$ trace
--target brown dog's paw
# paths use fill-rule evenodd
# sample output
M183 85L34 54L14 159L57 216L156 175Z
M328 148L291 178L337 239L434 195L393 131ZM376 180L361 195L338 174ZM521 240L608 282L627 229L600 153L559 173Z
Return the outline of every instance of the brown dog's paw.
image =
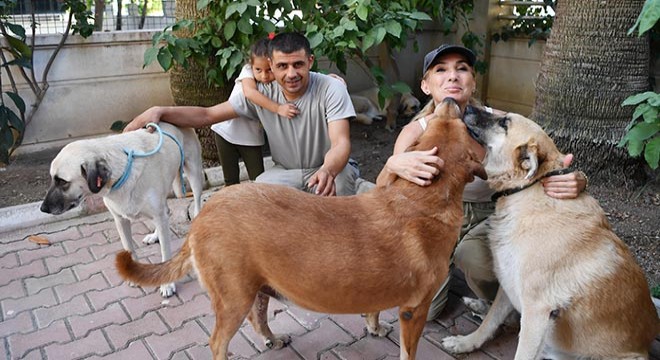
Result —
M280 335L278 336L274 336L274 338L272 339L267 339L265 342L266 347L270 349L280 349L284 347L290 343L292 338L288 335Z
M370 335L380 337L384 337L388 334L393 330L393 326L387 323L383 322L379 322L377 327L373 328L369 327L371 326L367 326L367 331Z

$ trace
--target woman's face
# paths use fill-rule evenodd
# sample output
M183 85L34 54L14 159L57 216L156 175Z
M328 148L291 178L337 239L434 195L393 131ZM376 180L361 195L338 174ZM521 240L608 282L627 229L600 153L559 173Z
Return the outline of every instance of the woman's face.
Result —
M439 57L431 67L427 71L421 83L421 88L424 93L431 96L436 104L440 103L444 98L449 97L453 98L463 110L474 93L476 87L476 83L473 69L469 66L465 57L456 53L451 53Z

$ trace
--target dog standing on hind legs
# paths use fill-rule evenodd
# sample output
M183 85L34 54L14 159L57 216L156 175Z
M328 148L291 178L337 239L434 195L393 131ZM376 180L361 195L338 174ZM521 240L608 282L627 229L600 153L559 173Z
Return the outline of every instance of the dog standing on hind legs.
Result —
M194 206L192 217L196 216L201 207L201 195L203 188L203 173L200 143L193 129L181 128L162 122L158 131L151 134L147 129L99 138L75 141L65 146L50 164L51 185L41 206L41 212L57 215L74 208L88 195L99 194L113 217L124 249L133 254L134 249L130 221L143 216L152 221L156 230L142 241L147 244L160 243L162 261L171 259L169 220L167 197L172 188L178 197L183 197L181 171L186 173L193 195ZM170 297L175 291L175 283L159 284L162 297Z
M317 312L354 314L375 312L399 306L401 359L414 359L432 297L448 274L450 257L458 237L462 215L461 195L465 185L477 176L486 177L482 165L468 149L470 138L454 101L448 99L435 110L439 116L430 121L427 130L413 149L426 150L436 147L446 163L429 186L421 187L404 179L397 179L391 184L356 196L321 197L283 186L255 183L241 184L225 188L212 196L193 223L182 249L171 260L161 264L140 264L126 252L118 253L116 264L120 277L144 286L175 281L194 269L202 285L208 292L216 318L215 327L210 340L210 348L216 360L226 359L228 344L246 316L256 331L275 347L280 347L287 341L287 336L275 336L268 327L265 310L269 294L278 295L300 306Z

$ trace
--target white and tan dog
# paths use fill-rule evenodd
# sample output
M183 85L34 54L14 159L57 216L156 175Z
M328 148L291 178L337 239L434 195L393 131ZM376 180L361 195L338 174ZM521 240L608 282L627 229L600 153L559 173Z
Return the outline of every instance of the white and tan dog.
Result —
M396 117L388 116L387 110L389 106L391 99L387 100L382 108L379 106L378 93L379 90L376 86L350 95L356 114L356 121L366 125L372 124L374 120L380 121L386 118L386 129L393 131L396 124ZM400 102L396 116L400 117L411 118L420 110L420 101L410 93L401 94Z
M539 180L561 170L564 157L539 125L519 115L510 113L502 118L474 109L464 117L468 127L488 149L484 162L490 186L499 193L496 210L490 221L489 237L495 270L501 287L482 325L471 335L444 338L441 345L455 353L474 351L490 339L504 319L514 308L521 313L521 328L515 359L538 360L543 352L546 359L647 359L651 343L660 329L660 325L644 275L624 243L613 232L602 209L594 198L585 193L572 200L560 200L546 196Z
M203 173L200 144L194 130L189 128L181 128L165 123L160 123L161 132L150 132L146 129L100 138L75 141L65 146L51 163L50 173L52 181L41 207L42 212L53 214L60 214L77 206L87 196L91 194L103 195L103 201L113 217L124 249L133 252L133 243L130 221L142 216L152 221L156 232L145 237L142 242L151 244L159 240L163 262L171 257L167 197L174 186L176 196L183 197L180 173L181 157L182 153L177 142L183 147L183 168L188 178L194 199L193 217L200 211L203 186ZM171 296L175 291L174 283L160 285L160 292L165 297ZM131 162L127 153L132 151L136 154L146 154L157 148L162 140L162 145L158 151L147 157L133 157ZM167 134L171 134L176 140L171 139ZM123 173L128 175L123 181ZM127 168L129 161L131 166Z

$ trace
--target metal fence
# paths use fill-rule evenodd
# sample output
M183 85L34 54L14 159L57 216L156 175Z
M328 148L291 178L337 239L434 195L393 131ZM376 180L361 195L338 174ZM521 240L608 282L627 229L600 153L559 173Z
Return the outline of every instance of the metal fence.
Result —
M175 0L127 0L119 1L106 1L102 23L102 31L120 31L142 29L162 29L175 22L174 13ZM40 0L34 2L34 12L36 28L36 34L49 34L62 33L66 27L69 14L62 10L62 2L57 0ZM29 0L19 0L16 7L12 11L10 15L10 22L23 26L26 30L30 28L32 24L33 2ZM93 16L95 10L93 6L94 1L87 1L93 5L89 8Z

